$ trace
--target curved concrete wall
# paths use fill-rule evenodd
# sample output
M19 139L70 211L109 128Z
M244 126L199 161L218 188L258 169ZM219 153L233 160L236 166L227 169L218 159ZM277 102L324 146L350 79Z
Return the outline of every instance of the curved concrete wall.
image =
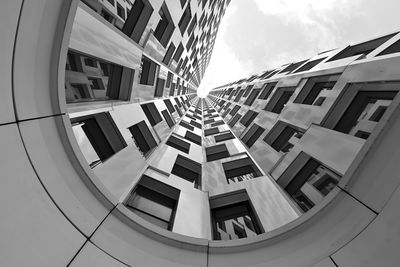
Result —
M0 103L0 171L0 201L2 216L0 223L0 266L7 266L251 266L280 266L284 267L315 266L319 267L350 266L398 266L400 241L400 217L399 160L400 112L398 105L389 112L388 123L374 132L357 157L354 164L343 178L339 187L318 206L297 220L279 229L253 238L229 242L211 241L186 237L156 228L128 211L103 188L87 165L74 139L65 106L63 93L64 69L67 46L77 1L53 0L7 0L0 4L1 24L0 31L1 57L0 76L2 80Z

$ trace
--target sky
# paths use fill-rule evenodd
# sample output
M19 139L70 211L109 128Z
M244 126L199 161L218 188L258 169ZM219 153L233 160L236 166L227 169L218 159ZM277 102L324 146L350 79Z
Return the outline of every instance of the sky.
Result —
M230 82L286 64L309 58L323 51L342 47L400 30L400 0L232 0L220 24L211 60L198 90L199 95L205 96L210 89Z

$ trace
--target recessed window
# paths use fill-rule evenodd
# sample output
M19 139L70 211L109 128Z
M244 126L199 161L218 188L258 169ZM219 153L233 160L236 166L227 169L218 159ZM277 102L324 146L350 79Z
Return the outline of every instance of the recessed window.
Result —
M148 0L135 0L133 5L125 22L122 31L133 40L137 43L139 43L143 33L152 14L154 10Z
M167 141L166 144L179 150L183 152L188 154L190 149L190 143L184 141L177 137L172 135Z
M162 97L164 92L164 90L165 80L160 78L157 78L156 86L155 90L154 97Z
M178 24L181 34L183 35L188 26L189 23L191 19L191 14L190 5L187 5L187 6L184 12L183 13L181 18Z
M253 145L262 134L265 130L265 129L256 124L255 123L243 137L242 140L248 148L252 147Z
M205 129L204 132L205 136L213 135L219 133L219 131L218 127L213 127L215 128Z
M187 129L192 130L190 131L194 131L194 127L185 121L182 120L179 124L180 125L186 128Z
M284 184L284 189L295 201L304 212L308 211L310 209L316 204L322 201L325 196L336 187L341 177L314 159L303 153L301 153L292 164L292 165L288 167L283 176L279 178L277 182L281 185ZM300 170L296 172L295 169L299 167L293 167L293 166L303 164Z
M246 127L250 126L250 125L258 115L260 113L255 112L251 110L247 111L246 113L240 121L240 123Z
M147 85L154 85L154 84L158 69L158 64L157 64L148 58L144 56L142 58L142 68L140 80L140 84Z
M308 62L301 67L292 73L296 73L306 71L311 69L317 65L321 62L327 58L325 57L326 58L322 58L311 61Z
M225 133L223 133L219 135L214 136L215 140L216 143L232 139L233 139L236 137L229 131Z
M170 100L169 99L165 99L164 102L167 108L170 113L174 113L175 111L175 110Z
M249 106L253 105L254 101L255 101L261 90L262 89L254 89L244 103L244 105L248 105Z
M234 192L209 198L210 202L213 232L213 240L229 240L238 239L255 236L264 232L261 224L256 214L246 191L244 190Z
M171 42L165 55L162 62L166 65L168 66L170 64L172 56L175 50L175 45ZM167 82L167 86L168 88L170 87L171 79L170 75L173 73L169 72L168 73L167 81L168 81L168 77L169 79L169 83Z
M237 113L241 107L240 105L236 105L231 111L229 114L231 115L235 115Z
M315 101L321 96L321 94L332 89L335 85L337 80L339 79L340 75L333 75L329 76L314 77L307 80L307 81L299 93L293 103L299 103L307 105L315 105Z
M181 192L177 189L144 175L134 190L130 195L125 203L126 207L139 216L148 221L164 229L171 230L173 229L173 224L180 193Z
M230 156L229 152L225 144L222 144L214 146L205 148L206 154L207 162L209 162L221 159L226 158Z
M166 47L172 36L173 32L175 28L174 24L169 11L165 2L166 1L164 1L159 11L159 14L161 18L154 32L154 35L157 40L165 47Z
M400 52L400 40L398 40L380 53L379 52L378 56L386 55L394 53L396 53Z
M169 112L166 110L164 110L161 112L164 118L167 123L167 126L168 124L169 128L172 128L175 124L175 119L174 121L173 117L171 117Z
M235 126L235 125L239 120L242 116L243 115L237 114L235 116L231 118L231 119L228 123L228 124L231 128Z
M97 67L97 65L96 60L95 60L92 58L84 58L85 65L88 66L93 67Z
M192 121L191 119L190 124L200 129L202 128L202 125L199 123L193 120Z
M92 115L76 118L71 119L71 123L77 125L73 127L81 127L98 157L101 162L105 161L119 151L126 147L127 145L114 121L109 113L99 113ZM89 162L90 167L94 167L99 162Z
M241 89L243 90L240 90L238 94L234 100L234 102L238 102L244 93L245 91L245 89Z
M262 174L251 159L247 157L245 158L239 159L223 163L223 167L224 171L227 181L228 184L241 182L246 180L250 180L257 177L261 176Z
M295 70L309 60L303 60L305 61L296 62L298 63L293 63L289 65L285 68L278 73L289 73Z
M125 19L125 10L118 2L117 4L117 12L118 16L122 18L124 21Z
M250 93L251 89L255 86L254 85L251 85L247 86L247 87L243 96L243 97L247 97Z
M193 183L194 187L198 189L200 188L201 184L201 164L192 160L181 155L178 155L172 170L171 173L192 183Z
M264 84L262 91L259 97L259 99L268 99L269 95L270 95L277 84L278 83L268 83Z
M201 136L200 136L189 131L187 131L185 135L185 139L186 139L192 142L201 146L202 142L201 141Z
M329 58L328 62L337 60L362 54L367 55L377 48L383 44L395 35L398 33L394 33L396 34L391 34L377 39L362 43L357 45L351 46L349 46L341 51L336 55L330 59Z
M152 150L157 146L157 143L152 134L150 130L144 120L128 128L132 135L134 141L139 150L143 155L145 157L147 157Z
M211 124L211 127L216 127L222 125L226 124L225 123L225 122L221 120L216 122L215 122Z
M160 114L157 108L154 103L149 103L147 104L142 104L141 107L145 114L151 125L151 126L155 126L157 124L162 121L161 115Z
M282 88L278 88L278 89L272 97L264 109L264 110L279 114L280 114L283 109L290 99L294 92L295 88L296 87L280 87Z
M296 141L302 137L304 130L301 129L288 124L280 120L266 136L265 135L264 141L270 145L274 149L279 152L287 153L292 149Z

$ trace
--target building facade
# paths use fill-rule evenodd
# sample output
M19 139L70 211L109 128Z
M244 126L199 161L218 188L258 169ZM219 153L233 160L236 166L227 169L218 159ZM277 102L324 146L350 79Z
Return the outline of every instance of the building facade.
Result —
M400 198L398 172L400 120L399 96L400 34L396 32L358 44L321 53L310 59L292 63L213 89L205 99L199 98L196 91L210 59L218 28L229 2L225 0L158 1L144 0L87 0L81 1L39 0L34 1L11 1L1 4L3 46L4 64L0 71L4 84L0 117L2 183L0 196L4 218L0 224L1 243L0 264L6 266L309 266L323 267L346 266L397 266L400 242L398 222Z

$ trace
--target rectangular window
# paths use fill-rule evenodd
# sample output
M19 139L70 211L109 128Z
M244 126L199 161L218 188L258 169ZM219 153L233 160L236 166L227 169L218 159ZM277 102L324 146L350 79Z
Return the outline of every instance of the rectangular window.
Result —
M118 16L122 18L124 21L125 19L125 10L118 2L117 4L117 12Z
M305 131L297 128L282 121L278 121L275 125L265 137L264 140L267 143L274 149L279 152L288 153L294 145L290 140L294 138L300 139Z
M168 230L172 230L175 215L180 193L181 192L177 189L144 175L134 190L128 198L125 204L127 208L128 208L137 215L150 222L160 227Z
M280 87L282 88L278 88L278 89L272 97L264 109L264 110L279 114L280 114L283 109L287 103L289 101L295 90L295 87Z
M187 129L192 130L190 131L194 131L194 127L190 125L190 124L183 120L178 124L186 128Z
M154 10L148 0L135 0L133 5L126 20L122 29L123 33L128 36L138 44L150 18Z
M250 158L246 157L241 159L231 161L223 163L223 167L228 184L233 183L242 182L240 181L248 180L261 176L262 174Z
M156 86L155 90L154 97L163 97L164 90L165 80L160 78L157 78Z
M190 124L200 129L202 129L202 125L199 123L193 120L192 121L191 119Z
M216 143L232 139L233 139L236 137L229 131L225 133L223 133L219 135L214 136L215 140Z
M341 51L333 57L327 61L329 62L341 59L358 55L363 55L361 54L367 55L380 46L386 42L395 35L398 33L394 33L396 34L391 34L380 38L362 43L357 45L351 46L349 46Z
M310 70L311 69L317 65L321 62L327 58L325 57L326 58L322 58L311 61L308 62L301 67L292 73L296 73Z
M142 68L140 80L140 84L147 85L154 85L154 83L157 73L159 65L157 64L148 58L144 56L142 58Z
M215 128L205 129L204 132L205 136L213 135L219 133L219 131L218 127L213 127Z
M265 84L264 84L261 94L260 93L259 99L268 99L268 98L277 84L278 83L267 83Z
M237 114L232 118L231 119L228 123L228 124L231 128L235 126L235 125L239 120L242 116L243 115Z
M167 110L164 110L161 112L164 118L167 123L167 126L168 124L169 128L172 128L175 124L175 119L174 121L173 116L172 118Z
M254 85L251 85L247 86L247 87L243 96L243 97L247 97L250 93L251 89L255 86Z
M255 212L248 195L244 189L239 191L233 192L227 194L216 196L210 198L210 203L213 232L213 240L230 240L256 236L264 232L260 222Z
M187 5L187 6L184 12L183 13L181 18L178 24L182 36L187 28L192 16L191 14L190 5Z
M260 113L255 112L251 110L249 110L243 117L240 121L240 123L246 127L250 126L250 125L258 115Z
M168 110L171 114L175 112L175 110L170 100L169 99L165 99L164 102Z
M80 125L83 131L87 137L98 157L102 162L106 160L112 156L119 151L126 147L127 145L110 114L108 113L100 113L82 117L76 118L71 119L71 123ZM91 167L96 165L98 162L89 163Z
M341 75L330 75L328 76L321 76L317 77L309 78L299 93L294 101L294 103L299 103L307 105L314 105L315 101L319 98L321 93L325 91L332 90L332 89L336 83L340 76Z
M221 120L216 122L215 122L211 124L211 127L215 127L218 126L226 124L225 123L225 122Z
M245 89L241 89L243 90L240 90L238 94L234 100L234 102L238 102L241 98L245 91Z
M243 137L242 140L248 148L251 148L253 145L262 134L265 130L265 129L256 124L255 123Z
M165 55L162 62L166 65L168 66L170 64L172 56L175 50L175 45L171 42ZM171 78L168 84L167 82L168 87L170 86ZM172 75L172 73L168 72L168 77L170 74ZM167 76L167 80L168 78Z
M167 141L166 144L179 150L183 152L188 154L190 149L190 144L172 135Z
M136 145L141 152L146 157L151 150L157 146L157 143L147 125L144 120L128 128L131 133Z
M280 73L289 73L295 70L309 60L303 60L305 61L296 62L298 63L293 63L288 66L279 72Z
M156 39L160 42L163 47L167 47L167 45L171 38L174 30L175 28L172 18L165 2L166 1L164 1L159 11L159 14L161 18L154 32L154 35Z
M183 52L184 48L182 44L183 43L180 43L174 55L173 59L177 62L179 61Z
M240 105L236 105L231 111L229 114L231 115L235 115L237 113L241 107Z
M157 124L162 121L161 115L160 114L157 108L154 103L149 103L147 104L142 104L141 107L145 114L151 125L151 126L155 126Z
M247 99L244 103L244 105L250 106L253 105L254 102L258 96L261 90L262 89L254 89L251 93Z
M377 55L379 56L391 54L400 52L400 40L398 40L380 53Z
M172 170L171 173L192 183L193 183L195 188L199 189L201 185L201 164L192 160L181 155L178 155Z
M200 136L189 131L187 131L185 135L185 139L186 139L192 142L201 146L202 142L201 141L201 136Z
M221 159L226 158L230 156L229 152L225 144L221 144L219 145L214 146L210 147L206 147L205 149L206 153L207 162L209 162Z

